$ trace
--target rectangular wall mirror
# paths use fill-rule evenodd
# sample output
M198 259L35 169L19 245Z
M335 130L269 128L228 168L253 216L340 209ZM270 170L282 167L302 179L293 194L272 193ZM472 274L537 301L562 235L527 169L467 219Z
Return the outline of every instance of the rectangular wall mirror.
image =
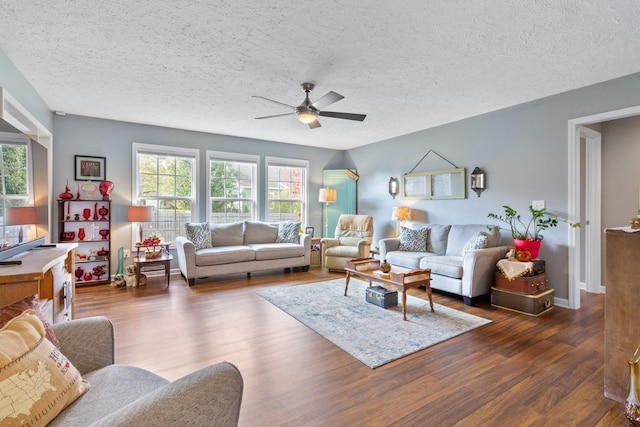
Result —
M466 175L465 168L457 168L441 170L406 174L402 176L401 185L401 195L403 199L462 199L466 198L466 186L465 179Z

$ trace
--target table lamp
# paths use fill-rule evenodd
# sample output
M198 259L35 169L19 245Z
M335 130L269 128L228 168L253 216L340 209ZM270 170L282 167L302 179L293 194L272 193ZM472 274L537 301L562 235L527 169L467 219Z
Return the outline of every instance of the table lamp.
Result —
M6 226L19 225L20 227L18 238L18 243L23 243L24 233L23 226L37 223L36 207L32 206L24 206L20 207L6 207L4 222Z
M324 238L328 237L328 207L330 203L337 201L337 194L335 189L329 188L321 188L319 193L319 197L318 202L325 202L325 223Z
M152 221L153 210L153 206L130 206L128 210L128 222L139 222L139 242L141 243L143 240L143 230L142 223Z
M397 220L396 229L396 237L400 236L400 226L402 221L411 219L411 211L409 207L403 206L393 207L392 216L392 220Z

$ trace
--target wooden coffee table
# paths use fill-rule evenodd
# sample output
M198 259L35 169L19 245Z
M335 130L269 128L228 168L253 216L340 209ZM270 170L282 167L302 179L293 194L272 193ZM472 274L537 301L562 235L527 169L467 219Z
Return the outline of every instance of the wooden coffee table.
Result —
M346 279L344 296L347 296L348 287L351 276L357 276L369 281L369 286L372 286L372 282L382 283L391 286L402 293L402 304L403 320L407 321L406 314L406 289L417 288L421 286L425 286L428 295L431 311L434 312L432 297L432 292L430 287L431 269L421 269L409 271L390 271L388 278L381 277L380 264L380 260L372 258L364 258L347 261L346 266Z

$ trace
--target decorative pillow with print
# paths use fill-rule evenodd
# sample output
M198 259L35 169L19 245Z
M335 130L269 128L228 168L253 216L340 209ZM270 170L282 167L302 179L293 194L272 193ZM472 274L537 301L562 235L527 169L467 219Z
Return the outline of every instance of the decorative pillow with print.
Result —
M278 225L278 235L275 243L300 243L300 231L301 222L280 222Z
M194 244L196 250L212 247L211 240L211 233L209 223L205 222L206 223L185 223L186 234L188 239Z
M428 229L429 228L425 227L416 229L412 229L401 227L400 238L400 244L398 250L402 251L419 252L426 252Z
M476 235L472 236L469 240L465 245L463 249L463 256L466 252L474 250L483 249L487 247L488 243L488 235L483 232L478 232Z
M83 379L78 371L71 363L45 336L44 326L33 311L29 309L7 323L0 331L0 382L2 390L2 402L0 414L0 425L15 425L44 426L54 419L61 411L89 389L89 383Z

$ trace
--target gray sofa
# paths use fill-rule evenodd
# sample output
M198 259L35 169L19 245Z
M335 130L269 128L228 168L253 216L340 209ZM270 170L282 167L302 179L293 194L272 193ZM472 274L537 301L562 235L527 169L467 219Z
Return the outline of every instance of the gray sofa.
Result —
M196 245L186 237L182 236L176 238L176 244L179 268L181 273L187 280L190 286L194 284L196 279L219 275L238 273L248 273L266 270L301 267L304 271L308 271L311 254L311 236L303 233L296 237L297 243L277 243L278 233L278 224L250 221L245 221L226 224L209 224L211 235L211 247L196 249Z
M243 391L243 379L236 367L229 363L223 362L204 368L172 382L143 369L114 364L114 336L112 323L106 317L92 317L54 324L53 329L60 342L60 349L92 387L60 413L48 426L79 426L132 426L237 426Z
M431 284L432 289L436 289L462 296L466 305L473 305L476 298L489 294L494 282L496 265L497 261L506 255L507 246L500 246L500 239L499 229L495 226L491 232L486 225L476 224L452 225L429 224L413 223L411 229L428 228L426 244L423 250L417 251L400 250L400 238L386 238L379 241L381 259L385 259L393 266L407 269L430 268L432 277ZM471 241L477 239L478 233L486 235L486 248L465 250Z

